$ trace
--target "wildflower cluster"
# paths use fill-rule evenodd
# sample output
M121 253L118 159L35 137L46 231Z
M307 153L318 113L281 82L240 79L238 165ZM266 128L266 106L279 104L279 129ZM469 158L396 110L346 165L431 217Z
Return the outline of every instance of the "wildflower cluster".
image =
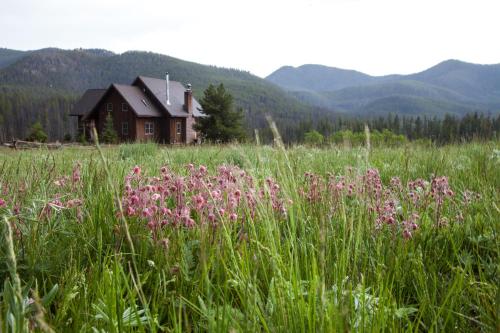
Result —
M235 166L220 165L215 175L211 176L205 166L195 167L192 163L186 166L188 175L184 176L174 173L166 166L162 167L159 176L151 177L144 177L139 166L134 167L130 174L126 176L122 201L124 214L129 217L135 217L146 222L147 226L153 233L166 226L192 228L198 225L208 224L215 227L224 221L236 222L251 219L255 216L257 205L264 201L269 202L272 209L280 215L286 214L286 202L282 197L279 185L269 177L262 188L257 188L253 178L243 170Z
M83 218L83 214L82 210L83 202L82 198L74 197L82 185L81 172L81 165L78 161L73 168L71 176L66 175L59 177L53 182L58 190L54 197L45 204L39 215L39 219L50 218L54 212L58 212L65 209L75 209L78 222L82 222Z
M324 204L334 209L338 208L342 203L356 202L361 208L365 208L373 220L375 230L381 230L387 228L406 239L412 238L413 234L418 230L421 219L419 212L434 211L436 225L443 226L448 224L449 218L441 216L446 202L456 196L448 183L447 177L433 177L430 182L421 179L409 180L405 187L398 177L393 177L388 186L383 185L378 169L370 169L360 175L354 175L351 169L347 176L329 174L327 180L310 172L305 173L304 185L299 192L307 202ZM463 195L463 202L465 206L478 196L469 191L465 191ZM447 212L457 211L455 219L458 223L463 219L462 212L455 207L451 207Z

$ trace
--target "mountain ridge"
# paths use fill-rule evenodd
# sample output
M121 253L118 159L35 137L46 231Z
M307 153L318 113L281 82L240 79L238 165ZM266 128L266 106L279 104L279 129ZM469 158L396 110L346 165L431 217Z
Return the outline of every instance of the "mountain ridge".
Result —
M57 89L80 94L85 90L91 88L105 88L113 83L130 84L138 75L142 75L159 78L163 78L165 71L169 71L172 79L178 81L192 84L196 96L200 97L204 89L210 84L216 84L223 83L234 96L242 108L270 108L306 110L311 108L301 103L292 96L288 95L279 87L245 71L199 64L152 52L136 51L128 51L120 54L116 54L106 50L92 49L84 49L66 50L54 48L47 48L34 51L20 51L26 53L14 62L0 68L0 83L6 85L33 86Z
M51 124L46 120L53 113L58 114L57 136L61 138L62 129L71 110L71 106L87 88L106 88L113 83L130 84L139 75L163 79L167 70L172 80L192 84L194 97L201 99L204 91L210 84L223 84L234 97L235 106L242 109L248 134L252 135L254 129L259 129L261 137L271 137L265 115L270 115L286 131L289 138L296 140L295 126L303 120L331 117L332 112L328 110L321 110L317 107L305 104L279 87L246 71L199 64L157 53L140 51L129 51L119 54L97 49L84 49L66 50L54 48L46 48L41 50L14 52L3 50L0 54L0 59L7 59L9 63L0 69L0 127L8 131L7 137L22 136L33 121L41 120L46 128ZM16 59L12 63L12 55Z
M460 116L467 112L500 112L500 64L480 65L453 59L449 59L420 72L406 75L396 74L381 76L372 76L358 71L342 69L320 65L304 65L296 67L284 66L269 75L266 79L280 86L294 96L306 103L312 105L360 115L367 115L366 108L372 110L371 114L398 113L398 106L402 109L411 110L412 105L420 104L412 110L419 114L433 113L439 116L450 113ZM429 107L429 111L421 107L422 98L429 98L429 105L437 105L442 107ZM375 110L372 105L384 105L387 110L379 109ZM387 105L388 100L403 104ZM321 82L321 84L311 84L311 82Z

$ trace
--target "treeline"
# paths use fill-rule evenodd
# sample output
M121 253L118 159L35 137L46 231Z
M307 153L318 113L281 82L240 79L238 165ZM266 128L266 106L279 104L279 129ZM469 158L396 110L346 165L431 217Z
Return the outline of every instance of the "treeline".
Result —
M306 135L314 131L320 133L326 142L329 138L336 137L338 141L339 132L363 133L367 124L371 132L387 133L387 131L412 141L419 140L429 140L437 144L457 143L475 140L491 140L500 138L500 115L488 115L473 113L460 117L447 115L443 118L433 117L401 117L397 115L389 115L384 117L368 118L349 117L345 115L331 114L327 117L311 118L294 123L282 118L275 121L283 139L287 143L301 143L306 141ZM272 141L272 132L268 129L264 129L259 132L261 141Z
M490 140L500 138L500 115L486 115L478 113L467 114L463 117L447 115L442 118L434 117L403 117L396 115L372 118L363 118L336 113L324 109L314 108L302 112L291 107L287 113L278 108L271 112L266 107L258 108L247 105L244 111L245 119L244 123L249 138L254 138L257 128L260 141L264 143L272 142L273 136L265 116L269 113L276 124L284 141L289 144L307 142L307 134L314 131L321 135L323 142L351 141L354 145L358 141L363 141L365 124L369 127L375 141L380 137L381 142L399 142L403 140L429 140L437 144L456 143L474 140ZM76 129L76 120L69 116L72 106L79 96L46 88L26 88L15 86L0 86L0 142L6 142L15 139L25 139L34 123L39 122L47 135L49 141L61 141L70 137L75 141ZM260 103L264 105L273 99L264 94ZM317 135L308 135L315 140L319 140Z
M50 141L62 140L69 135L73 136L76 132L76 120L69 116L69 112L76 99L75 96L44 89L37 90L6 86L0 88L0 142L5 142L17 139L24 139L27 137L31 127L37 122L41 124Z

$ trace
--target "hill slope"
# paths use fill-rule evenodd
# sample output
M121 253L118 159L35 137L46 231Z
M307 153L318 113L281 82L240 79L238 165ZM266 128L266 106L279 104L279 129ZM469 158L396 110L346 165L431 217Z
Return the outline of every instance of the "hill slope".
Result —
M358 85L367 84L375 82L377 78L368 75L354 70L348 70L318 65L303 65L296 68L285 66L272 73L266 79L288 90L297 91L330 91Z
M0 70L0 81L4 84L40 87L44 87L76 93L80 93L89 88L106 87L113 83L130 83L136 76L140 75L163 78L165 71L169 71L173 80L192 83L195 93L199 97L205 88L211 83L215 84L224 83L240 105L246 108L260 108L285 110L301 110L308 109L294 98L287 95L283 90L272 84L247 72L197 64L167 56L148 52L127 52L119 55L110 53L98 52L94 50L75 50L44 49L31 52L10 65Z
M0 69L1 69L13 63L28 53L24 51L22 51L14 50L2 48L0 48Z
M410 75L371 76L355 71L349 71L317 65L305 65L297 68L289 67L283 67L270 75L267 79L287 90L294 96L306 103L322 107L331 108L341 111L366 115L368 109L370 114L385 114L390 113L441 115L448 113L459 115L472 111L489 112L500 111L500 65L481 65L471 64L454 60L448 60L422 72Z
M44 94L49 95L68 96L74 100L87 89L108 87L112 83L130 84L139 75L162 78L167 70L172 80L193 84L194 95L199 99L208 85L223 83L235 99L237 106L245 110L246 124L250 134L256 128L267 127L264 114L271 114L275 120L283 126L322 112L311 106L301 102L276 85L244 71L203 65L155 53L134 51L117 54L104 50L92 49L63 50L52 48L26 52L1 49L0 60L5 66L0 69L0 126L2 122L18 123L17 130L10 130L10 136L23 137L16 134L30 125L34 120L35 110L30 111L30 117L19 116L21 120L12 120L12 116L34 107L30 101L29 91L37 91L37 95ZM58 110L65 116L69 110ZM22 94L16 92L18 88ZM22 95L22 99L17 98Z

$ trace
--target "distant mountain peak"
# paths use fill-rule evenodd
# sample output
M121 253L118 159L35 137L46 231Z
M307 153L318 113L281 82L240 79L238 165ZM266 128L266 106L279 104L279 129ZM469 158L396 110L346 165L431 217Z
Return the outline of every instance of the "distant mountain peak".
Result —
M372 76L353 70L349 70L313 64L306 64L296 67L284 66L267 77L268 80L282 87L301 100L315 106L357 113L381 113L400 110L403 114L440 114L449 113L462 114L467 111L474 110L500 110L500 65L479 65L455 59L448 59L428 69L418 73L407 75Z
M329 91L357 85L370 83L374 78L369 75L357 71L325 66L317 64L306 64L296 67L284 66L269 75L266 79L288 90L295 91L303 90L314 91Z

